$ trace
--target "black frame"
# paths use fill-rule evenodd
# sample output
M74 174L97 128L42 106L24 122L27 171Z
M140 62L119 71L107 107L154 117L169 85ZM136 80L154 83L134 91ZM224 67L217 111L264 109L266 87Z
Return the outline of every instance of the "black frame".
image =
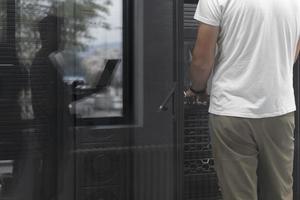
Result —
M123 0L123 56L122 60L123 66L123 75L122 79L123 85L123 116L119 117L108 117L86 118L77 118L75 114L74 118L75 126L89 126L110 125L125 125L133 123L133 112L134 114L133 107L134 104L133 99L133 37L134 39L133 32L133 6L134 2L129 0Z
M175 108L176 118L176 123L173 124L175 131L176 129L176 133L174 136L174 153L175 151L177 156L174 160L174 164L175 168L174 173L174 177L178 177L175 185L174 183L174 188L176 200L180 200L184 199L184 161L183 163L184 157L184 134L182 134L184 131L184 97L182 93L184 89L184 76L183 78L184 71L182 66L184 66L183 51L184 42L183 44L184 36L184 6L185 0L175 0L175 15L174 26L176 29L174 40L175 38L174 44L176 44L176 50L175 60L176 64L174 69L176 73L175 80L177 80L178 84L177 90L175 94L174 104Z
M299 69L300 65L300 57L298 57L297 61L294 65L293 74L294 72L294 87L296 104L295 121L296 126L295 128L294 135L295 139L294 162L294 169L293 173L294 181L294 188L293 186L294 192L294 199L299 199L300 195L300 191L299 187L300 183L300 166L299 168L300 160L300 155L299 151L300 147L300 132L299 134L300 116L299 110L300 104L299 88L300 82L300 73Z

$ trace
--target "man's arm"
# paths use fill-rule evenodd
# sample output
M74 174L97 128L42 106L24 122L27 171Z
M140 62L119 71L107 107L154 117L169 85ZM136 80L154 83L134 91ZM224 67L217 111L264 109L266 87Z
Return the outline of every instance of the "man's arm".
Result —
M207 83L208 80L213 67L214 62L216 45L219 33L219 27L209 25L201 23L199 26L198 31L197 38L193 52L192 63L190 67L190 77L192 84L192 86L191 86L193 90L200 91L206 89Z
M295 59L295 63L299 55L300 49L300 39L299 39L296 52Z

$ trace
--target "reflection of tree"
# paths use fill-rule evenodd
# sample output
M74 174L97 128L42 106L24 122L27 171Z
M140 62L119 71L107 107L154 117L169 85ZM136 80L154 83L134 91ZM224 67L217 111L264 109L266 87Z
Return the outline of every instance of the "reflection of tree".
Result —
M93 27L97 26L110 29L110 25L106 22L106 18L109 13L109 7L112 3L111 0L56 0L58 1L50 0L19 0L17 7L18 14L17 31L16 30L17 41L18 55L22 63L29 65L40 47L39 34L36 27L37 22L48 14L55 14L64 18L63 38L64 44L64 48L83 49L85 48L85 44L76 38L84 38L88 40L93 39L89 31L89 27Z
M69 46L76 47L81 49L85 47L83 43L77 40L71 38L78 38L93 39L88 30L89 27L102 27L106 29L110 29L110 25L106 21L106 17L109 13L109 7L111 4L111 0L80 0L73 4L74 0L66 0L63 2L58 3L58 10L64 10L65 24L66 29L65 30L65 35L66 45ZM66 6L71 4L74 6Z

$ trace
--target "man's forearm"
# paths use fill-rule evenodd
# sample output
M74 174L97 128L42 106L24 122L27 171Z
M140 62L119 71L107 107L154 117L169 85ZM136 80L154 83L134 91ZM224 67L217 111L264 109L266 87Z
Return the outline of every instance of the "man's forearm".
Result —
M202 23L199 25L197 38L193 52L193 56L192 63L190 67L190 79L192 83L192 89L197 91L201 91L206 89L208 80L213 67L215 56L216 46L219 33L219 27L212 26Z
M194 63L193 62L190 68L190 79L192 83L192 87L193 89L198 91L203 90L207 87L207 84L210 74L211 73L213 64L211 63L197 63L199 64Z

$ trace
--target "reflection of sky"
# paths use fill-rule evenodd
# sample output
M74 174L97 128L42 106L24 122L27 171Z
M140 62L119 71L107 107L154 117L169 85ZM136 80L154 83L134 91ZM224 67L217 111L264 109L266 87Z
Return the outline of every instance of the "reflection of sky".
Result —
M122 42L122 38L123 14L123 6L122 4L123 0L112 0L112 5L109 5L109 13L106 17L106 22L111 25L111 30L107 30L100 27L92 27L89 29L91 34L94 39L89 41L89 43L97 44L114 43L120 43ZM99 4L102 0L98 0Z

